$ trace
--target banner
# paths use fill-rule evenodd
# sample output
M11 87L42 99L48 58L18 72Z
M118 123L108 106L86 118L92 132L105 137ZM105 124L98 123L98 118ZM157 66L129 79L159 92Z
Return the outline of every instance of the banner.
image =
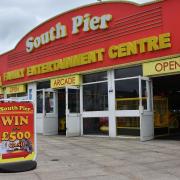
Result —
M18 93L22 93L26 92L26 87L23 83L22 85L18 85L6 87L6 91L5 89L6 93L7 94L13 94Z
M51 88L59 88L67 86L76 86L80 85L80 76L78 75L74 75L72 76L67 76L54 79L51 79Z
M156 75L169 74L176 73L180 72L180 57L175 58L167 59L164 60L149 62L143 64L143 76L149 76Z
M36 156L36 145L35 138L34 117L34 108L32 103L30 102L8 102L0 101L0 163L4 163L15 162L30 160L35 160Z

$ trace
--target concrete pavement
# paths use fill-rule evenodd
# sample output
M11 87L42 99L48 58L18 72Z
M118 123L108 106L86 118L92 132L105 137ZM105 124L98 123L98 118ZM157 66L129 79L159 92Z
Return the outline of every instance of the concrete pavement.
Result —
M10 174L0 174L0 180L77 180L180 180L180 141L170 140L156 140L145 142L139 142L138 140L113 138L87 137L74 137L69 138L61 136L38 136L38 157L37 159L38 165L36 170L26 172Z

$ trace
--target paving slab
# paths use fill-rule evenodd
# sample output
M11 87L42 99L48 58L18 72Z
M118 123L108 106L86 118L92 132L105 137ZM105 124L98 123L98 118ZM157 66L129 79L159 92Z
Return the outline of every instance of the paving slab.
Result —
M19 173L14 173L0 174L0 180L22 180L26 179L31 180L117 180L180 180L180 141L170 140L154 140L146 142L141 142L136 139L128 139L97 137L74 137L68 138L64 136L46 136L38 135L38 147L37 166L36 170Z

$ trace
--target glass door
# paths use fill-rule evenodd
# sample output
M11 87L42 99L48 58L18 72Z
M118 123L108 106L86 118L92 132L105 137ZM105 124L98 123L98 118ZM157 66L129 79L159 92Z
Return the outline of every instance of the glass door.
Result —
M139 76L135 76L137 77L132 77L117 79L115 79L115 105L116 125L116 132L118 136L135 136L139 137L140 135L140 123L139 104L140 99L139 94L139 87L140 89L139 82Z
M139 104L140 120L140 137L141 141L145 141L150 140L154 138L154 126L153 113L152 108L153 110L152 104L153 100L152 89L152 83L150 79L145 77L140 77L139 79L139 83L140 89L139 87L140 100Z
M37 118L38 124L37 128L39 129L39 132L44 134L45 135L54 135L58 134L58 119L57 112L56 97L56 92L50 89L44 89L37 91Z
M80 136L81 132L80 114L80 91L78 87L66 87L66 136Z
M117 135L124 136L122 135L129 136L139 136L141 140L142 141L149 140L154 138L154 125L153 121L152 102L152 86L151 82L149 78L138 76L134 77L117 79L115 79L115 104L116 112L115 110L116 120L116 127Z

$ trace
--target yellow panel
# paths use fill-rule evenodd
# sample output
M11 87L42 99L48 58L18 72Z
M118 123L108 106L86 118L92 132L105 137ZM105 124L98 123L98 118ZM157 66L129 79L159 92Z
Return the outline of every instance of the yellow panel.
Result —
M0 94L3 94L3 90L4 89L0 88Z
M26 92L26 86L24 85L15 85L17 86L12 86L6 87L6 94L11 94L18 93L22 93Z
M144 76L159 75L164 74L175 73L180 72L180 57L176 57L178 58L169 59L158 61L157 61L146 63L143 64L143 74Z
M80 76L78 75L72 75L74 76L69 76L57 78L55 79L51 79L51 88L58 88L68 86L75 86L80 85Z

